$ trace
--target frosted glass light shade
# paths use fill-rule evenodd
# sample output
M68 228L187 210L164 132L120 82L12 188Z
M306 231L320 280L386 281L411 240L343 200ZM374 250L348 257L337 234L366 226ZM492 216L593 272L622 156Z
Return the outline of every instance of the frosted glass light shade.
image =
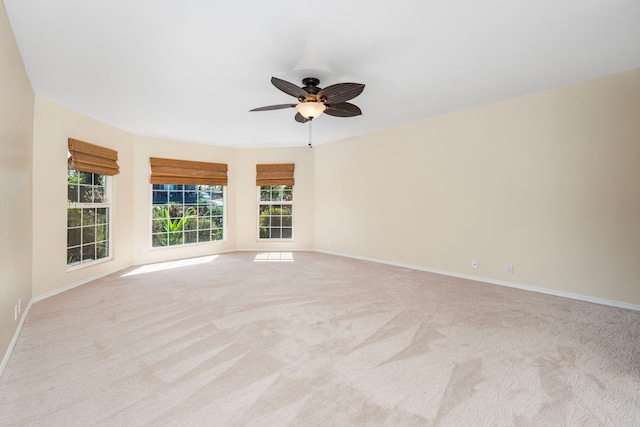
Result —
M323 103L319 102L305 102L296 105L297 111L304 117L308 119L316 118L323 113L326 107Z

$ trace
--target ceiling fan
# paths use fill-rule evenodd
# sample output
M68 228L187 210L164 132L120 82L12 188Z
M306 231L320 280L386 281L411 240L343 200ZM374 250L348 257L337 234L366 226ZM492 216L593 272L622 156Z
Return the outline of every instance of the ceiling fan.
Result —
M256 108L249 111L265 111L289 108L295 108L298 112L295 117L296 122L304 123L316 118L323 113L337 117L355 117L363 113L356 105L346 102L358 96L364 89L365 85L357 83L340 83L328 86L323 89L318 87L319 79L312 77L307 77L302 80L303 87L299 87L294 84L272 76L271 82L274 86L287 94L297 98L299 102L298 104L280 104Z

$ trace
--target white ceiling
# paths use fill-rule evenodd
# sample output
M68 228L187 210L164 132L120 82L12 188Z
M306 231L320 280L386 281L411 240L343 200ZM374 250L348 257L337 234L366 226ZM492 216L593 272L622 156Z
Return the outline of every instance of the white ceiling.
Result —
M313 144L338 140L457 110L640 67L640 1L636 0L339 0L325 0L314 3L289 0L255 1L185 0L3 0L33 88L38 95L135 134L225 146L246 147L306 146L309 126L294 122L295 109L249 113L250 108L297 101L270 85L272 75L300 85L302 77L319 77L321 87L340 82L366 83L365 91L351 102L362 108L363 116L345 119L323 115L313 121Z

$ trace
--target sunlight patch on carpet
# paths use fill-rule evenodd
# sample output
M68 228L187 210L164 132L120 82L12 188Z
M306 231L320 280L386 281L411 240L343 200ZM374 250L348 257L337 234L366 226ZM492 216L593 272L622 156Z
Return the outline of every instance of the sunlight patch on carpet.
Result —
M254 259L254 262L294 262L293 253L291 252L266 252L264 253L257 253Z
M130 276L166 270L202 264L211 262L219 256L217 255L211 255L213 256L200 257L160 263L144 265L121 276L122 277Z

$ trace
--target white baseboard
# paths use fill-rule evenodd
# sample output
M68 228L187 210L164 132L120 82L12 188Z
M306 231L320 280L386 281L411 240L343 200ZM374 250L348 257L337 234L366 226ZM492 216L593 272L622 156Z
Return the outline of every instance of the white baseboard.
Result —
M56 289L47 293L41 294L33 298L32 297L32 302L38 302L48 298L55 295L62 293L80 286L118 272L130 267L123 267L115 269L109 271L83 280L61 288Z
M23 312L16 330L12 339L7 349L0 365L0 377L1 377L5 368L8 363L11 354L16 344L25 320L33 302L32 298L26 307Z
M521 284L517 283L494 279L429 268L421 266L394 262L380 259L358 256L350 254L331 251L319 250L314 250L317 252L367 261L428 272L454 277L477 281L492 284L555 296L588 302L636 311L640 311L640 305L594 297L585 295L571 293Z
M247 249L237 249L230 252L261 252L259 253L268 252L319 252L315 249L299 248L255 248L253 249L249 248Z

